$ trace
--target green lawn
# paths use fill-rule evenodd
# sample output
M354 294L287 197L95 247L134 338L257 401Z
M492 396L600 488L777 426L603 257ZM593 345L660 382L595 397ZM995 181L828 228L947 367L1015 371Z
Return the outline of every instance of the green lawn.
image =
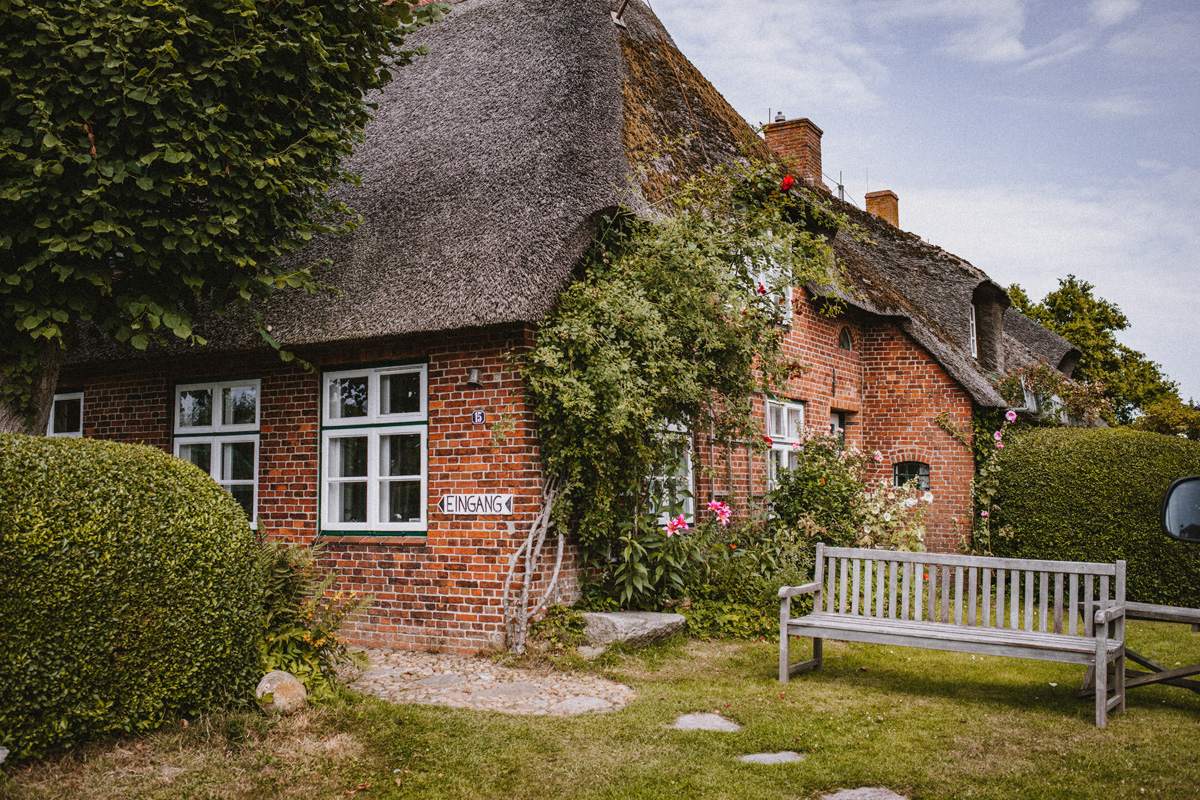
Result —
M1057 664L828 642L825 670L778 685L775 642L677 642L647 652L609 656L594 668L634 686L639 699L621 712L568 718L520 717L423 706L391 706L370 699L281 720L246 715L213 716L143 738L100 742L45 762L8 768L8 779L0 779L0 796L18 798L341 798L814 798L843 787L884 786L912 798L1039 798L1200 797L1200 694L1174 687L1146 687L1130 691L1127 712L1112 714L1107 730L1094 729L1092 700L1075 698L1083 668ZM1200 636L1185 627L1136 622L1129 625L1129 644L1168 666L1200 662ZM745 726L739 733L668 731L677 714L714 710ZM741 754L783 750L805 754L800 763L772 766L738 764Z

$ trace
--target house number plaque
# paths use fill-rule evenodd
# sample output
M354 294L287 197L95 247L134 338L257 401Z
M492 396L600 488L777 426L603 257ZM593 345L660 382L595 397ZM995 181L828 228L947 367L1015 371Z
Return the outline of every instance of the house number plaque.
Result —
M472 422L477 425L486 423L486 412L482 410L472 410Z
M475 514L494 515L513 515L513 496L509 494L466 494L464 495L443 495L437 506L442 513L452 515L471 515Z

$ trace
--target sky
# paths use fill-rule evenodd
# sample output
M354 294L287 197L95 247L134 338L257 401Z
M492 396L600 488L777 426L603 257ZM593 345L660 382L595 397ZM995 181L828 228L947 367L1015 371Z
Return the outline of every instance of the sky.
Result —
M847 199L862 207L865 192L890 189L899 196L900 227L969 261L1005 287L1017 283L1039 301L1070 273L1095 286L1093 293L1118 305L1131 323L1117 338L1160 364L1185 399L1200 399L1200 117L1200 3L1195 0L649 0L681 50L749 122L759 126L781 110L788 119L807 117L823 130L821 162L831 188L841 176Z

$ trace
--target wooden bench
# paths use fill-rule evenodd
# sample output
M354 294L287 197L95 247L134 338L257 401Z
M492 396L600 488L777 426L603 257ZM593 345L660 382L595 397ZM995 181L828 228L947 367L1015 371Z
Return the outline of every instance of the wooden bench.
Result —
M1049 561L832 547L817 544L814 582L802 586L781 588L779 680L784 683L798 671L821 668L823 638L1080 664L1094 669L1096 692L1096 726L1105 727L1109 710L1124 710L1125 562L1101 563ZM813 658L797 664L789 664L789 642L792 635L813 639ZM814 596L814 612L802 617L791 616L791 598L810 593ZM1114 665L1113 696L1108 695L1108 665Z

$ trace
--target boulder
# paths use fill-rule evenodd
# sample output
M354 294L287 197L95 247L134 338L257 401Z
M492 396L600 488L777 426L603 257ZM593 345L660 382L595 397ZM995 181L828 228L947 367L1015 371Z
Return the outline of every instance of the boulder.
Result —
M287 671L276 670L266 674L256 686L256 696L264 710L287 714L304 708L306 704L307 692L303 683Z
M630 646L643 646L683 631L687 621L681 614L650 612L626 612L586 612L581 615L585 622L584 635L589 645L579 648L584 657L597 655L614 642L620 642Z

